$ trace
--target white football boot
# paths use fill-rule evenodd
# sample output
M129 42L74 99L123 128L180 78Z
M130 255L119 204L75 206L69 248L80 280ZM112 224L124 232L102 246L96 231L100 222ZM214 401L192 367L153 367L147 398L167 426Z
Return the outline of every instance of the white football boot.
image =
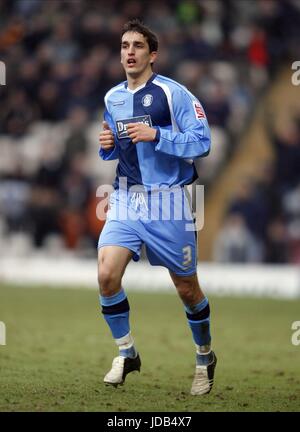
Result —
M125 380L127 374L134 371L140 371L141 361L139 355L134 358L125 357L119 356L114 358L112 363L112 367L110 371L106 375L104 378L104 384L111 385L116 387L123 384Z
M191 389L191 395L202 395L207 394L211 391L213 384L214 372L217 362L217 358L214 352L212 352L213 356L213 360L210 364L206 365L196 365L195 375L194 378Z

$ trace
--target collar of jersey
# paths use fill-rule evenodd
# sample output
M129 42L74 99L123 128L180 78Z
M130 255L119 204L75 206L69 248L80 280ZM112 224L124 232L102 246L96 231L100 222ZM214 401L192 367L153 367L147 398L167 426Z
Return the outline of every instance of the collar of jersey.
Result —
M128 87L128 83L126 80L125 84L125 87L129 92L133 94L137 92L145 87L152 82L155 78L157 74L153 73L152 75L147 82L139 86L133 90L129 89Z

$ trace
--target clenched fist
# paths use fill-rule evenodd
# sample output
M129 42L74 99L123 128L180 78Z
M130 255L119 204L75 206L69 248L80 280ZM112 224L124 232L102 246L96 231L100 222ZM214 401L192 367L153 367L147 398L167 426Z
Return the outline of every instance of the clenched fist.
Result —
M127 131L129 136L134 144L138 142L143 142L154 141L156 137L156 129L152 128L147 125L143 123L128 123L127 126Z
M100 145L102 149L107 151L112 149L115 145L114 140L114 135L107 122L105 121L103 121L103 131L100 132L99 139Z

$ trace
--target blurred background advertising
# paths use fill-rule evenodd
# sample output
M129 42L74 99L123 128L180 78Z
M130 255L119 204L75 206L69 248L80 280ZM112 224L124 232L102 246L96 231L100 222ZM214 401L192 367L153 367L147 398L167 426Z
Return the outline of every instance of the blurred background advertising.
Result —
M96 195L97 186L113 183L116 162L103 162L98 156L98 136L101 126L105 92L125 78L120 62L120 29L128 19L139 17L159 35L159 55L153 71L172 78L187 86L203 104L212 131L212 149L209 157L202 160L200 183L205 186L205 224L199 235L199 262L232 265L298 266L300 262L300 72L300 10L300 0L221 0L111 1L0 0L0 60L5 65L6 81L0 88L0 260L0 278L8 274L7 260L43 257L48 260L77 258L92 263L96 284L97 241L104 222L96 218L96 207L99 199Z

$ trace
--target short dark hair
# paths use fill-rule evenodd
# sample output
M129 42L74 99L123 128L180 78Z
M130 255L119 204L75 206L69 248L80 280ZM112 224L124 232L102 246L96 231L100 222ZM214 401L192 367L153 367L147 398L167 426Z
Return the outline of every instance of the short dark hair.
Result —
M158 39L156 35L138 19L133 19L124 24L121 35L121 39L125 33L128 32L136 32L142 34L146 39L148 43L150 52L156 52L158 49Z

